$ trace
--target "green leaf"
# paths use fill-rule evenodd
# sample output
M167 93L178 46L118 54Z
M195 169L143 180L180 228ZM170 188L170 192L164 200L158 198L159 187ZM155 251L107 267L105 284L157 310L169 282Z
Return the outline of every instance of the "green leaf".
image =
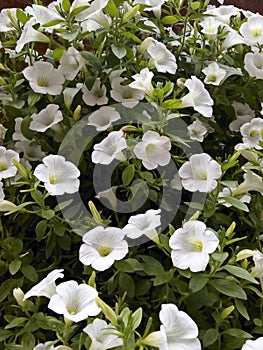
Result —
M179 108L181 104L181 100L177 99L169 99L171 100L167 100L162 103L162 107L166 109L175 109Z
M91 6L89 5L84 5L86 6L81 6L76 8L72 11L70 13L69 17L70 21L72 19L81 12L89 8Z
M246 300L247 298L247 296L245 292L239 285L232 281L230 281L226 279L214 279L209 281L209 283L218 291L223 294L231 297Z
M9 265L9 271L11 275L15 275L19 270L21 266L21 260L17 259L15 260L13 260Z
M66 32L58 34L61 35L59 36L66 40L70 42L74 41L77 37L79 33L79 32L80 31L76 30L72 32Z
M163 265L159 261L154 258L150 256L142 255L138 256L145 262L143 264L142 262L144 272L148 275L153 276L157 275L161 273L165 272Z
M38 241L42 240L46 233L47 225L47 221L45 220L43 220L39 222L38 223L35 230L37 239Z
M173 16L170 15L163 17L161 20L162 23L168 25L172 25L180 21L180 17L176 16Z
M137 309L132 315L132 329L134 330L140 325L142 318L142 309L141 307Z
M33 190L35 191L31 191L31 196L36 202L39 206L44 207L45 205L43 193L38 190Z
M40 214L42 218L49 220L53 218L55 216L55 212L53 210L49 209L45 210L41 210L41 214Z
M117 270L121 272L133 273L134 272L143 270L143 266L135 259L131 258L127 258L129 259L123 260L115 261L114 265Z
M230 273L233 274L233 275L238 277L249 281L256 284L259 284L259 282L246 270L242 268L235 266L229 265L227 265L222 268L226 270Z
M101 62L96 56L89 52L85 51L81 51L80 53L83 58L86 59L87 63L98 70L99 74L102 70L102 67Z
M18 20L23 24L25 24L28 20L28 18L25 12L18 8L16 11L16 15Z
M126 53L126 48L122 46L118 46L114 44L112 44L111 47L113 54L119 59L123 59L121 58L125 57Z
M55 61L59 61L63 54L65 50L65 48L59 47L54 49L52 55L53 53L53 58Z
M218 330L214 328L211 328L205 331L203 338L203 346L206 347L211 345L215 343L219 335Z
M43 24L42 26L44 27L48 27L56 25L65 21L61 19L62 20L58 19L55 19L57 20L53 20Z
M201 290L207 283L209 279L208 276L205 275L200 273L194 273L192 276L191 280L190 278L189 288L192 293L195 293Z
M63 7L64 11L69 12L70 8L71 8L71 4L69 0L62 0L62 9Z
M121 32L121 35L125 36L127 38L131 39L135 42L139 44L141 44L142 40L137 37L137 36L130 32L128 32L124 31L126 32Z
M226 252L219 253L217 252L215 253L214 253L211 255L213 259L221 263L221 264L227 259L228 255L228 253Z
M7 329L18 327L24 326L25 324L28 320L26 317L18 317L14 318L10 323L9 321L9 324L4 328Z
M167 283L173 278L174 274L174 270L172 268L171 270L160 273L157 274L153 281L153 285L156 286L158 286Z
M249 314L248 314L246 306L238 299L235 300L235 305L237 310L245 319L250 320Z
M22 266L21 270L22 270L23 275L28 279L33 282L37 282L38 278L38 275L36 271L33 267L29 265L24 265L26 266Z
M122 273L122 271L119 275L119 282L120 292L123 294L125 291L129 297L133 298L135 294L135 285L133 280L130 276L125 273Z
M222 199L233 206L234 207L240 210L247 212L249 212L249 209L246 204L245 204L236 198L230 197L222 197Z
M104 12L105 12L112 18L114 18L116 16L117 12L117 8L113 0L109 0L106 7L104 8Z
M128 186L132 181L134 177L135 172L135 168L133 164L130 164L130 165L126 167L124 171L122 173L122 181L124 186Z
M239 338L246 339L250 339L254 337L250 334L246 332L241 329L237 328L232 328L228 329L222 332L225 334L227 334L234 337Z
M32 91L31 90L28 96L28 103L29 107L32 107L33 106L40 100L41 96L40 94L35 93Z

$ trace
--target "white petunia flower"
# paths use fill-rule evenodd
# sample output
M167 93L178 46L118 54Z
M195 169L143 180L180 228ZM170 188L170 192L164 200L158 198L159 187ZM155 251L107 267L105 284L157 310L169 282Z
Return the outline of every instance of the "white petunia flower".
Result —
M31 161L40 161L46 154L41 150L41 146L35 141L32 141L27 139L23 141L19 141L15 143L15 147L16 151L20 153L23 152L23 156L24 160Z
M160 136L156 131L149 130L142 136L142 141L137 144L134 149L134 152L137 158L142 160L143 165L146 169L150 170L154 169L158 167L158 165L165 166L170 162L171 156L170 152L171 147L171 143L168 137L164 136Z
M142 4L147 5L145 9L143 10L148 11L153 11L155 15L155 16L159 18L161 13L161 9L162 5L168 0L135 0L134 3L135 4Z
M118 347L123 345L123 341L117 334L117 330L114 326L110 324L108 325L106 321L99 319L95 319L94 321L83 329L84 332L88 334L92 341L91 346L90 344L89 350L104 350L113 348Z
M110 29L112 25L112 20L110 16L106 14L101 10L99 11L97 11L92 14L89 15L87 19L82 21L81 23L81 27L83 32L94 32L98 30L99 29L105 29L110 30Z
M73 47L69 47L67 51L64 51L60 59L60 65L58 69L64 76L67 80L74 80L77 75L82 68L86 63L86 61L81 55L78 50L77 50Z
M211 5L208 5L207 9L204 13L206 14L213 15L215 19L225 24L230 24L230 19L233 15L234 16L238 15L239 11L240 10L236 7L232 5L228 5L216 7Z
M263 337L261 337L255 340L246 340L245 344L242 346L241 350L262 350L263 346Z
M64 19L57 11L55 7L50 6L46 7L41 5L33 4L25 8L25 12L31 15L39 24L43 25L52 21L64 21ZM56 25L52 26L51 27L53 31L53 28L59 26L59 24L55 24ZM49 31L49 28L45 28L45 30Z
M174 266L181 269L185 269L189 268L193 272L204 271L209 261L209 254L213 253L217 248L219 244L219 241L215 234L210 230L208 230L203 222L197 220L193 220L185 223L182 228L177 229L173 234L169 240L169 244L172 249L171 255L172 261Z
M156 67L154 68L156 68L158 72L163 72L163 73L167 72L171 74L174 74L177 70L177 65L175 56L170 52L164 44L152 39L152 43L148 46L147 51L149 55L151 58L148 64L150 68Z
M214 102L209 93L205 88L204 85L201 80L199 80L196 76L192 76L191 79L187 79L184 85L188 88L189 92L189 93L181 98L181 103L180 108L192 107L194 110L198 112L205 117L212 117L213 110L212 107Z
M83 96L82 98L86 105L90 106L99 105L103 105L107 104L108 100L108 98L106 95L107 90L105 85L101 85L101 82L99 78L96 78L96 79L90 91L85 84L84 84L82 88Z
M79 253L79 260L85 265L91 265L95 269L99 271L103 271L109 268L113 264L115 260L119 260L123 259L128 252L128 245L124 238L124 233L120 228L109 227L105 228L101 226L99 226L89 231L83 236L83 240L84 244L81 245Z
M251 272L253 276L261 279L263 278L263 254L258 250L254 250L252 255L255 266L251 269Z
M255 191L261 193L263 196L263 182L262 177L249 170L248 169L244 175L244 182L243 182L239 185L238 186L235 191L235 195L239 195L244 194L251 191Z
M191 192L199 191L202 192L209 192L215 189L217 185L217 180L222 174L221 166L206 153L200 154L195 154L191 156L187 162L183 164L179 170L179 175L182 180L182 184L185 189Z
M121 77L117 77L111 80L111 85L112 89L110 92L111 97L116 101L122 103L122 105L128 108L132 108L136 106L140 100L144 99L144 94L142 90L132 88L128 85L122 85L121 83L125 81L125 79Z
M82 89L83 85L82 83L78 83L77 82L76 87L66 87L63 91L64 102L67 109L70 109L71 105L76 94Z
M205 136L207 135L208 131L202 122L198 120L195 121L187 127L190 137L191 140L195 140L201 142L203 142Z
M9 178L15 176L17 172L17 168L16 167L13 163L13 159L14 159L19 162L19 154L16 152L12 150L7 150L5 147L1 146L0 147L0 180L7 178Z
M64 282L60 284L56 287L56 292L51 298L47 307L59 314L63 314L65 318L74 322L79 322L86 319L90 316L95 316L99 314L101 310L97 305L95 300L98 296L98 292L92 287L86 284L79 284L75 281L71 280L70 281Z
M260 14L256 14L248 18L248 20L241 25L239 30L241 34L244 38L246 44L250 46L256 45L259 44L263 44L263 16L259 15Z
M42 110L37 114L33 114L32 117L32 121L30 124L29 128L36 131L40 132L44 132L48 129L51 128L58 123L63 120L62 112L59 110L59 106L55 104L48 104L47 107Z
M5 196L3 189L3 182L0 182L0 202L4 200Z
M15 50L16 52L20 52L23 48L25 44L32 42L37 42L48 43L51 41L50 40L46 35L42 33L38 30L34 29L33 26L35 23L35 21L36 20L32 19L25 23L22 33L17 41Z
M245 104L235 101L232 104L236 114L236 120L234 120L230 123L229 128L231 131L235 131L237 132L239 131L241 126L247 122L249 122L255 117L255 113L254 112L249 106L246 102Z
M226 71L219 66L216 62L212 62L214 63L211 63L205 68L201 71L206 75L204 82L207 84L210 84L218 86L223 81L226 76Z
M33 348L33 350L55 350L54 345L53 346L54 342L53 341L49 341L47 342L38 344L38 345Z
M143 341L144 344L159 348L159 350L201 350L201 344L198 338L198 328L196 324L188 314L183 311L179 311L176 305L172 304L162 304L161 309L159 316L161 322L160 331L154 332L149 334Z
M79 179L80 173L78 169L72 162L66 161L64 157L59 155L49 155L44 157L42 161L44 163L37 166L34 172L34 174L39 180L43 182L46 189L50 195L61 195L65 193L74 193L78 191L79 185Z
M91 114L88 119L89 119L88 125L91 125L95 126L97 131L104 131L108 129L112 124L113 122L118 120L121 118L119 112L113 107L108 106L104 106L102 107Z
M51 298L56 292L56 286L55 281L59 278L63 278L64 276L63 271L65 270L61 269L55 269L48 274L46 278L45 278L40 282L29 290L24 296L23 300L25 300L31 297L32 296L44 296L48 298Z
M26 68L22 71L23 75L29 82L29 84L33 91L37 93L55 95L59 95L62 91L63 87L62 85L65 80L63 74L50 63L45 61L36 61L33 65Z
M15 130L13 134L12 135L12 139L15 141L28 141L28 139L22 134L21 129L21 124L23 120L23 118L21 117L17 117L15 120Z
M244 68L248 73L251 77L253 77L257 79L263 79L263 54L259 53L260 52L252 53L250 52L246 54L244 60Z
M222 22L212 17L207 17L207 18L200 22L200 24L202 27L202 28L201 32L206 35L209 39L214 40L215 40L218 32L219 26L223 25L222 24Z
M133 216L130 217L127 225L123 227L123 231L127 237L131 239L135 239L140 237L144 235L151 239L155 239L157 235L157 233L156 228L161 225L160 209L156 210L151 209L142 214L140 214Z
M10 8L6 9L2 9L0 13L0 32L16 31L16 29L14 25L17 21L17 15L16 17L17 9L18 8Z
M141 70L139 74L136 74L131 77L135 80L135 81L129 84L130 87L143 91L145 95L150 96L152 96L154 88L153 87L152 83L152 79L154 75L148 68L145 68Z
M248 145L252 148L258 149L262 149L262 146L259 145L259 141L263 141L263 119L261 118L253 118L251 121L246 123L241 126L240 130L242 137L243 144L244 143Z
M94 145L94 150L92 153L92 162L95 163L103 164L107 165L111 163L114 159L123 160L124 156L122 151L127 148L127 144L124 135L123 131L119 130L121 131L114 131L110 132L108 136L99 143Z

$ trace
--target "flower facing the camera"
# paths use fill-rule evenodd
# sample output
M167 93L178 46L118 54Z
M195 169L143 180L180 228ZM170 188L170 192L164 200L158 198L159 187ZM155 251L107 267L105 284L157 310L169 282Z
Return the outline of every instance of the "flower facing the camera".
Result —
M202 222L197 220L193 220L185 223L182 228L177 229L173 234L169 240L169 244L172 249L171 255L172 261L174 266L181 269L185 269L189 268L193 272L204 271L209 261L209 254L213 253L217 248L219 244L219 241L215 233L205 227L207 226Z
M187 162L182 165L178 172L181 179L183 187L187 190L191 192L199 191L200 192L209 192L215 189L217 185L217 179L219 179L222 174L221 166L206 153L192 155Z
M117 330L113 325L109 324L108 325L106 321L99 319L95 319L92 323L85 327L83 330L86 334L88 334L92 342L89 348L89 350L104 350L113 348L118 347L123 345L123 341L119 336L118 338Z
M64 51L60 59L60 65L58 69L64 76L67 80L71 80L75 79L75 78L81 69L86 63L86 60L81 56L80 52L73 47L69 47L67 51Z
M201 142L203 142L205 136L207 135L208 131L202 122L198 120L195 120L194 122L187 127L188 132L191 140L195 140Z
M160 330L149 334L141 343L152 346L157 347L161 350L183 350L181 349L201 350L201 344L198 338L198 328L196 324L193 320L188 314L183 311L178 310L177 306L173 304L162 304L161 309L159 316L161 323Z
M163 166L167 165L170 161L171 157L170 151L171 147L171 143L168 137L164 136L160 136L156 131L149 130L142 136L142 141L137 144L134 149L134 153L138 159L141 159L144 167L149 170L155 169L159 165Z
M239 30L244 39L246 44L250 46L259 44L263 44L263 16L256 14L248 18L248 20L241 25Z
M250 52L246 54L244 60L244 68L248 73L250 77L253 77L257 79L263 79L263 54L258 52L252 53Z
M85 265L91 265L95 269L99 271L103 271L109 268L113 264L115 260L120 260L124 258L128 252L128 245L124 238L124 232L119 228L109 227L105 228L101 226L99 226L89 231L83 236L83 240L84 244L81 245L79 253L79 260Z
M49 302L48 307L55 312L63 315L65 319L70 320L74 322L79 322L86 319L90 316L95 316L99 314L101 310L97 305L95 300L99 293L92 287L86 284L79 284L73 280L69 280L71 281L64 282L60 284L56 287L56 291L51 298Z
M125 159L122 151L127 148L127 144L124 135L123 131L119 130L120 131L114 131L110 132L108 136L99 143L94 145L94 150L92 153L92 162L98 164L102 164L107 165L111 163L114 159L123 160Z
M152 41L149 46L148 45L147 51L150 57L150 60L148 64L150 68L154 68L155 67L158 72L167 72L171 74L175 74L177 69L177 65L175 56L167 49L166 45L157 41L153 39L152 40Z
M259 141L263 141L263 119L261 118L253 118L252 120L246 123L241 126L240 130L242 137L243 143L244 143L250 146L249 147L257 149L262 149L262 146L260 146Z
M111 97L116 101L122 103L122 105L128 108L132 108L138 104L139 100L141 100L144 98L144 94L141 90L133 88L128 85L122 85L123 82L125 82L125 79L121 77L116 77L111 80L111 85L112 89L110 92Z
M187 79L184 85L189 91L189 93L182 97L181 100L181 104L179 108L181 108L192 107L195 111L199 112L202 116L207 117L212 117L213 110L212 107L214 102L209 93L205 88L204 85L201 80L196 77L197 76L192 76L191 79Z
M66 161L64 157L59 155L48 155L42 159L43 164L39 164L35 169L34 174L37 178L39 180L43 182L46 189L50 195L61 195L65 193L74 193L78 191L79 185L79 179L80 173L78 169L72 162Z
M44 296L48 298L51 298L53 294L55 294L56 290L56 286L55 281L59 278L63 278L64 276L63 271L65 270L61 269L56 269L52 271L43 279L43 280L33 287L26 293L25 294L23 300L25 300L31 297L32 296Z
M29 128L32 130L40 132L44 132L48 129L53 127L61 121L63 120L62 112L59 110L59 106L55 104L48 104L46 108L42 109L39 113L35 114L32 115L32 121L30 124Z
M108 100L108 98L106 95L107 90L105 85L101 85L101 80L98 78L96 78L93 85L91 89L88 89L86 85L84 84L82 88L83 95L82 97L85 104L89 106L99 105L103 105L107 104Z
M242 346L241 350L262 350L263 346L263 337L261 337L255 340L246 340L245 344Z
M1 146L0 147L0 180L7 178L9 178L15 176L17 172L17 169L13 162L13 158L14 159L17 161L19 161L19 154L16 152L12 150L7 150L5 147Z
M22 71L23 75L29 82L29 84L33 91L37 93L43 94L58 95L62 92L63 86L65 79L62 73L57 69L49 62L43 61L36 61L33 65L26 68Z
M226 71L219 66L216 62L212 62L214 63L211 63L205 68L201 71L206 75L204 82L207 84L210 84L218 86L223 81L226 76Z

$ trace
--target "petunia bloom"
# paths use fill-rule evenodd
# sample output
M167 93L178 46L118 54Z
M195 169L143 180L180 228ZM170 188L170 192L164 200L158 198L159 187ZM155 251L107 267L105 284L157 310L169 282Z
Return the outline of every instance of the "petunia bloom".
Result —
M32 122L30 124L29 128L36 131L40 132L44 132L48 129L53 127L61 121L63 120L62 112L59 110L59 106L55 104L48 104L46 108L42 109L38 114L33 114L31 118L32 118Z
M206 153L192 155L187 162L182 165L178 172L181 179L183 187L187 190L191 192L199 191L200 192L209 192L215 189L217 185L217 179L219 179L222 174L221 166Z
M258 52L253 53L249 52L247 53L246 54L244 60L244 68L248 73L251 76L249 77L253 77L256 79L263 79L263 54Z
M122 160L124 156L122 152L123 150L127 148L127 144L125 138L123 137L124 135L123 131L119 130L121 131L114 131L110 132L108 136L99 143L94 145L94 150L92 153L92 162L107 165L111 163L114 159L117 159Z
M259 141L263 141L263 118L253 118L252 120L242 125L240 129L241 134L243 143L247 144L248 145L252 148L258 149L262 149L262 146L260 146Z
M26 68L22 71L23 75L29 82L29 84L33 91L37 93L55 95L59 95L62 91L63 87L62 84L64 83L65 79L63 75L59 70L54 68L54 67L51 63L44 61L36 61L33 65Z
M81 262L85 265L91 265L95 269L99 271L103 271L109 268L113 264L115 260L120 260L125 257L128 252L128 245L124 238L124 233L120 228L109 227L105 228L101 226L99 226L89 231L83 236L83 240L84 244L81 245L79 253L79 258Z
M215 233L205 227L207 226L202 222L197 220L193 220L185 223L182 228L177 229L173 234L169 240L169 244L172 249L171 255L172 261L174 266L181 269L185 269L189 268L193 272L204 271L209 261L209 254L213 253L219 245L219 241Z
M124 225L123 231L128 238L135 239L141 237L143 234L151 239L156 237L157 235L156 228L161 225L161 221L160 214L161 210L160 209L156 210L151 209L142 214L138 214L129 218L128 223L125 227Z
M263 346L263 337L261 337L255 340L246 340L245 344L242 346L241 350L262 350Z
M153 87L152 83L152 79L154 75L148 68L145 68L141 70L140 73L133 75L132 77L134 80L134 82L130 83L129 86L136 89L143 91L145 95L150 96L152 96L154 88Z
M16 167L13 163L13 159L19 161L19 154L16 152L12 150L7 150L5 147L1 146L0 147L0 180L7 178L9 178L15 176L17 172L17 168Z
M99 319L95 319L92 323L86 326L83 330L84 332L88 334L92 341L91 346L90 344L89 350L104 350L117 347L123 345L123 341L117 334L117 329L113 326L110 324L108 325L106 321Z
M64 76L67 80L71 80L75 79L75 78L79 72L86 63L86 61L81 55L78 50L77 50L73 47L69 47L67 51L64 51L60 59L60 65L58 69Z
M156 131L149 130L142 136L142 141L137 144L134 149L134 153L138 159L141 159L143 164L146 169L150 170L154 169L158 167L158 165L165 166L170 162L171 156L170 152L171 147L171 143L168 137L164 136L160 136Z
M59 155L49 155L44 157L42 161L44 163L37 166L34 172L34 174L39 180L43 182L46 189L50 195L61 195L65 193L74 193L78 191L79 185L79 179L80 173L78 169L72 162L66 161L64 157Z
M96 297L98 297L98 292L92 287L86 284L79 284L75 281L71 280L70 281L64 282L60 284L56 287L56 292L51 298L47 307L59 314L62 314L65 318L74 322L79 322L86 319L90 316L95 316L99 314L101 310L96 303Z
M108 129L112 124L112 122L119 120L121 118L119 113L114 107L108 106L104 106L102 107L91 114L88 119L89 119L88 125L92 125L95 126L97 131L104 131Z
M184 85L188 88L189 92L189 93L181 98L181 103L180 108L192 107L194 110L198 112L205 117L212 117L213 110L212 107L214 102L209 93L205 88L204 85L201 80L194 76L192 76L191 79L187 79Z
M32 296L44 296L48 298L51 298L53 294L55 294L56 290L56 286L55 281L59 278L63 278L64 276L63 271L65 270L61 269L56 269L52 271L43 279L43 280L33 287L26 293L25 293L23 301L31 297Z

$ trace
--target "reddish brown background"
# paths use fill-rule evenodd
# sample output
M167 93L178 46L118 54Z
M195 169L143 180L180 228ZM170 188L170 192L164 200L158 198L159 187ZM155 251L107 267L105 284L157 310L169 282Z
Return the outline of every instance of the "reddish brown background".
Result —
M261 0L225 0L224 4L228 5L232 4L240 8L246 9L255 12L261 12L263 15L263 1ZM33 1L31 0L0 0L0 10L4 8L9 8L16 7L23 8L33 3ZM54 0L42 0L43 4L48 4ZM217 5L219 4L216 0L212 0L211 3Z

